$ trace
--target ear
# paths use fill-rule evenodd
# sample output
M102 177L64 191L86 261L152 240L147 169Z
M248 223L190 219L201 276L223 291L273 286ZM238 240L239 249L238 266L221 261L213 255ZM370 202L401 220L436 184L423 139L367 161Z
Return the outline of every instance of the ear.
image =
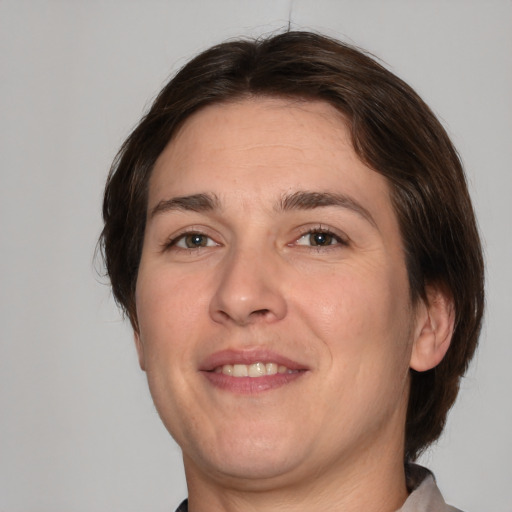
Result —
M146 370L145 365L145 360L144 345L140 337L140 333L136 330L134 330L134 338L137 351L138 354L139 364L142 370L144 371Z
M418 306L417 313L416 327L410 363L410 368L420 372L432 369L442 361L450 345L454 329L455 311L452 297L442 286L428 285L426 292L426 301L422 301Z

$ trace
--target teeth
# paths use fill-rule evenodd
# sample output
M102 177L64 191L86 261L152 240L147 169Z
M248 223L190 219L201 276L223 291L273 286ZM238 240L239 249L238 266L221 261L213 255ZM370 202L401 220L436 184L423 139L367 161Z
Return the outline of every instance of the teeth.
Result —
M249 365L239 364L232 365L228 364L217 367L213 370L216 373L221 373L228 376L237 377L259 377L269 375L292 373L297 373L297 370L291 370L285 366L270 362L266 363L261 362L257 362Z
M231 365L225 365L222 367L218 367L221 368L221 372L226 375L233 375L233 366Z
M273 363L267 363L265 366L267 375L273 375L277 373L277 364Z
M233 365L233 374L231 374L235 377L247 377L248 375L248 369L247 365L238 364L234 364L236 365Z
M248 373L250 377L258 377L264 375L266 375L266 369L265 364L259 362L253 364L249 366Z

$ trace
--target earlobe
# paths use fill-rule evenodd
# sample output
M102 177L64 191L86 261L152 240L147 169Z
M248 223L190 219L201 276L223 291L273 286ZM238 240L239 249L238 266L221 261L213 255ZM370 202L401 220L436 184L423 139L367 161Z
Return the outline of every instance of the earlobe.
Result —
M144 372L146 370L145 365L145 360L144 347L143 343L140 338L140 334L138 331L134 331L134 339L138 355L139 363L140 367Z
M427 286L427 301L418 306L416 330L413 345L410 363L410 368L420 372L432 369L442 361L450 345L454 329L455 315L452 297L441 287L435 286Z

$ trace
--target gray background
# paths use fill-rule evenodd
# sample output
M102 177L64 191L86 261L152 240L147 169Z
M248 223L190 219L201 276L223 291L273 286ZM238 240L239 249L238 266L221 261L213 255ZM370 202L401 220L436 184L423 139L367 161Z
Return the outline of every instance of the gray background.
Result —
M137 363L129 326L120 319L104 280L94 274L93 251L101 227L100 208L102 189L110 163L118 147L170 74L197 52L232 35L268 33L286 26L291 12L292 27L316 29L366 48L384 60L386 65L416 88L444 122L465 162L483 236L488 264L488 309L478 357L465 381L442 440L422 460L435 471L447 500L470 512L511 512L512 408L512 344L510 339L512 232L512 138L512 2L508 0L393 0L383 1L301 0L133 1L55 1L0 0L0 256L0 512L170 511L186 494L179 450L161 426Z

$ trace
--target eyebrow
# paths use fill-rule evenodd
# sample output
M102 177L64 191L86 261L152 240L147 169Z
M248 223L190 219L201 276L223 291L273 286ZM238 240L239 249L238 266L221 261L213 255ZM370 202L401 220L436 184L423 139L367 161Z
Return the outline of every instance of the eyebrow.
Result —
M149 213L149 218L151 219L156 215L171 211L190 211L197 212L212 211L220 207L220 202L217 196L213 194L200 193L192 195L177 197L165 200L161 200Z
M279 211L310 210L323 207L333 206L350 210L355 213L375 227L377 227L376 223L370 212L354 199L346 195L324 192L300 191L283 196L275 209ZM149 213L150 219L159 214L171 211L186 211L201 212L212 211L220 209L221 204L219 199L215 194L205 193L200 193L187 196L182 196L160 201Z
M322 192L299 191L292 194L286 195L281 199L278 209L282 211L301 210L308 210L323 207L333 206L347 209L354 212L375 227L377 227L375 220L369 211L358 202L349 196L342 194Z

